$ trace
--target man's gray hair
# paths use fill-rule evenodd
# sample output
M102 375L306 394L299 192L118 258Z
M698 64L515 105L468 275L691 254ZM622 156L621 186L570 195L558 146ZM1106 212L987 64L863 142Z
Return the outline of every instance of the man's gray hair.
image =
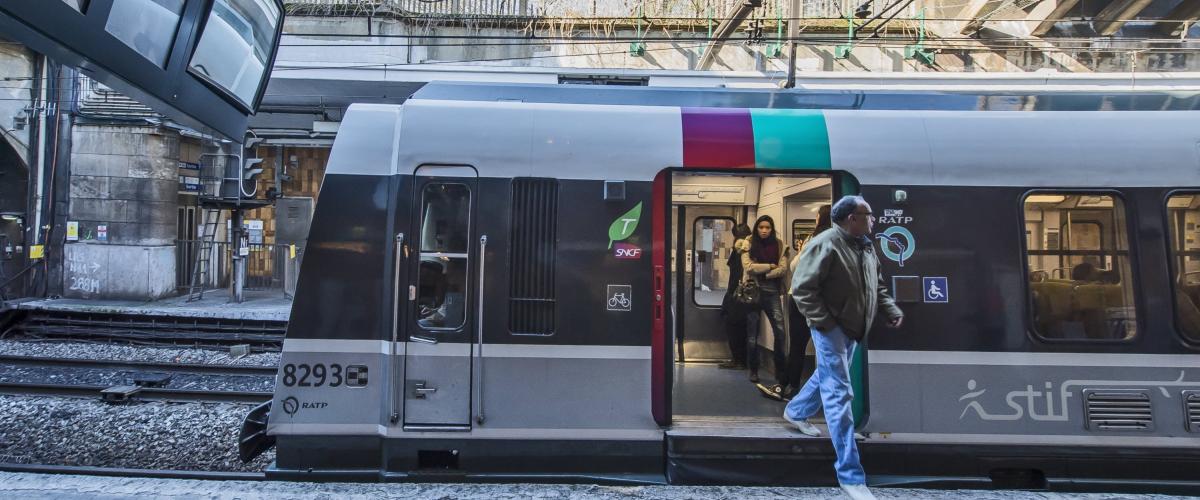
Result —
M850 215L861 205L866 204L865 198L857 195L848 195L843 197L832 206L830 214L832 222L840 224L845 222Z

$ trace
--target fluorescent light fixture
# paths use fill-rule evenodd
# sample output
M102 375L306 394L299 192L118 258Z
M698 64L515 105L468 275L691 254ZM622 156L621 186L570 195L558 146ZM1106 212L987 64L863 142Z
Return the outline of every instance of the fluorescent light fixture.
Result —
M1026 203L1060 203L1064 201L1066 197L1062 195L1032 195L1026 198Z

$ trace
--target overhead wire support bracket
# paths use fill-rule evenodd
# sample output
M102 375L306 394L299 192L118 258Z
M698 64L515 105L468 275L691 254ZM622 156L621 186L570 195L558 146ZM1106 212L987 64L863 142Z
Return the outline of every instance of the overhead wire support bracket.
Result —
M777 0L776 3L777 24L776 29L776 40L768 46L767 56L773 58L782 56L783 38L783 15L780 3L781 0ZM710 30L710 39L711 37L711 28Z
M846 14L845 18L847 23L848 35L847 44L835 46L835 59L848 59L855 45L855 35L856 25L851 14Z
M904 55L905 59L916 59L927 65L932 66L934 62L934 50L929 50L924 48L924 44L926 32L925 27L925 10L923 7L918 14L919 24L918 39L915 44L905 46L905 51Z
M645 19L644 2L639 7L639 12L636 25L636 31L637 41L631 42L629 49L629 55L636 57L641 57L645 55L646 49L646 45L643 40L642 23ZM649 33L649 26L645 32Z

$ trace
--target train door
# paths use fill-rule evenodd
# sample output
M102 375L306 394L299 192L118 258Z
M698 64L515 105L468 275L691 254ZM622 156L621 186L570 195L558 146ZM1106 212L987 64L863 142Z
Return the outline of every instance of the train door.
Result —
M776 296L784 313L778 335L764 313L743 306L721 307L731 282L730 256L734 254L734 226L744 223L751 225L759 216L771 216L784 256L790 256L796 239L804 240L811 236L819 207L830 204L835 193L833 177L827 173L694 172L672 172L670 187L670 225L672 328L671 412L676 423L720 420L728 422L777 421L782 411L782 402L771 396L775 383L793 389L785 380L796 379L796 385L811 371L805 340L796 346L797 354L790 353L790 303L781 294ZM793 374L787 368L787 358L796 358L800 373ZM780 277L773 284L784 288L787 278Z
M477 254L474 248L475 229L476 171L470 167L427 167L417 170L413 184L411 236L407 250L408 274L407 293L398 293L398 299L407 302L398 340L404 344L403 397L403 425L419 430L467 430L470 426L472 356L471 331L475 320L472 307L476 300L472 280Z
M709 206L697 205L676 206L676 226L677 262L682 262L681 290L676 293L681 297L680 312L677 321L677 359L684 361L724 361L729 359L731 354L722 324L721 306L726 292L730 272L726 261L733 251L734 239L732 231L735 225L745 220L743 207L728 205Z

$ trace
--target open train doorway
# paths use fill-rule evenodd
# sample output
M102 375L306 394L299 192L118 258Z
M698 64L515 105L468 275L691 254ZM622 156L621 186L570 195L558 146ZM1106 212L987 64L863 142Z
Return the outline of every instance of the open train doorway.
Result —
M790 280L790 264L803 243L814 234L822 207L829 205L840 191L831 173L675 172L671 173L669 221L672 325L668 333L672 359L671 413L673 421L779 421L785 403L763 391L782 383L794 388L806 380L814 364L806 335L790 335L794 329L807 330L791 311L794 307L787 298L787 284ZM782 320L775 326L762 307L737 304L732 293L744 277L744 245L739 244L764 215L772 221L779 243L776 265L783 268L775 281Z

